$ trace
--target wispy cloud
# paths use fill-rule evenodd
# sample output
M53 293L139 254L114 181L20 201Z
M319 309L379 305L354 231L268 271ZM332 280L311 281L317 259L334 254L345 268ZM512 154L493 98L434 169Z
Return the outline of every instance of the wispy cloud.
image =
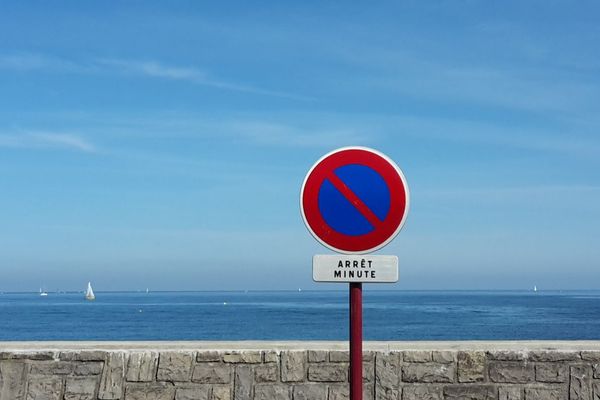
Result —
M22 72L37 71L88 74L90 73L120 75L126 74L138 78L150 78L180 81L224 90L305 101L313 101L315 98L229 81L212 76L206 71L197 67L185 67L173 65L169 65L153 60L105 59L101 58L87 61L79 61L39 54L21 53L17 54L0 55L0 69L7 69Z
M156 61L123 60L121 59L101 59L97 61L104 66L113 68L119 71L135 74L145 77L161 78L165 79L185 81L190 83L227 90L279 97L305 101L314 99L307 97L284 92L270 90L249 85L245 85L231 82L212 77L205 71L201 69L193 67L182 67L163 64Z
M18 53L16 54L10 54L0 55L0 69L4 69L13 70L21 72L38 71L76 73L87 73L92 72L97 68L92 64L87 64L66 59L46 55L27 53Z
M268 146L285 147L302 147L311 148L339 146L348 143L363 144L370 139L360 130L341 125L334 127L319 126L311 128L291 123L283 123L266 120L239 120L231 121L212 122L213 127L218 129L225 134L234 137L241 138L251 143Z
M224 143L231 142L267 147L288 148L326 148L351 144L367 144L382 136L368 127L355 121L350 123L334 120L330 121L321 114L297 114L275 117L261 113L255 114L233 114L220 116L194 115L176 112L143 117L118 117L107 115L93 122L97 126L101 123L103 132L121 136L152 138L177 138L181 140L208 139Z
M188 68L164 65L155 61L139 61L129 60L107 59L102 59L98 62L107 66L123 71L140 74L145 76L172 79L175 80L182 80L198 82L203 82L209 79L205 71L197 68Z
M82 137L77 135L66 133L35 131L16 133L4 134L0 134L0 147L11 148L40 149L57 149L70 150L89 153L97 152L97 147Z

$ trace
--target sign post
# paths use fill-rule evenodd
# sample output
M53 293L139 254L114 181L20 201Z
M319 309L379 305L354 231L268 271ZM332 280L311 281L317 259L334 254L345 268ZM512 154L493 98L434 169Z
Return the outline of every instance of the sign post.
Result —
M403 173L391 159L376 150L363 147L345 147L330 152L317 161L309 171L302 186L300 199L301 213L308 230L321 244L340 254L336 255L314 255L313 260L313 280L317 282L349 282L350 400L362 400L362 282L398 282L398 260L397 256L365 255L386 246L400 231L406 219L409 206L409 192Z
M362 322L362 283L353 282L349 284L349 307L350 313L349 317L350 333L350 396L350 400L362 400L362 332L363 325Z

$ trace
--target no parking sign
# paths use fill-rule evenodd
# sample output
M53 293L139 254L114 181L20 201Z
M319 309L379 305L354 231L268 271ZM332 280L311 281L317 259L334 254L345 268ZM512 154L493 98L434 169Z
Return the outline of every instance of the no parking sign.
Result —
M365 255L385 246L397 235L405 222L409 206L409 193L405 178L401 170L390 158L375 150L363 147L345 147L330 152L317 161L309 171L302 186L300 198L301 213L308 230L321 244L341 254L333 255L314 255L313 260L313 280L320 282L349 282L350 362L350 400L362 400L362 282L396 282L398 278L398 260L397 256Z
M321 282L396 282L398 278L398 260L396 256L358 256L380 249L391 241L401 229L406 219L409 206L409 193L405 178L401 170L390 158L375 150L362 147L345 147L328 153L315 163L306 176L301 191L301 210L304 221L311 234L323 245L337 252L348 255L315 255L313 259L313 280Z
M375 150L362 147L346 147L331 152L321 158L309 171L304 181L301 192L301 211L307 227L313 236L324 245L337 252L348 254L363 254L379 249L391 241L401 229L405 221L409 206L409 193L405 178L401 170L390 158Z

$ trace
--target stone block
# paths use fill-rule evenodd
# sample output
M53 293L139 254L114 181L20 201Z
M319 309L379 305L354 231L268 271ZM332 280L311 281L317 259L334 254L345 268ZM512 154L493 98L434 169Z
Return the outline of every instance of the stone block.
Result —
M301 382L306 379L307 361L307 352L303 351L285 351L281 353L281 378L282 382Z
M328 400L348 400L349 398L349 390L348 385L341 386L335 385L328 387ZM366 400L369 398L367 398L362 397Z
M372 361L374 361L375 357L375 352L373 351L363 351L363 362Z
M433 362L442 363L452 363L456 360L457 354L456 352L452 351L433 351L432 354L432 358Z
M535 371L533 363L523 362L491 362L489 365L489 378L492 382L501 383L527 383L535 381Z
M593 378L598 379L600 378L600 364L596 363L594 363L593 365L592 363L593 374Z
M592 386L593 391L592 396L593 400L600 400L600 382L594 382Z
M401 374L400 363L400 353L377 353L375 361L375 371L376 393L382 393L393 390L397 390L399 385L399 379ZM388 397L391 398L392 394L390 393Z
M196 360L199 362L215 362L222 361L222 356L220 352L216 351L199 351L196 356Z
M424 363L432 361L432 352L430 351L404 351L403 354L403 358L404 362Z
M136 386L129 384L126 389L125 396L125 400L173 400L175 395L175 388L172 386L158 383L160 384L147 385L149 384L140 386L136 385Z
M65 375L72 374L76 365L72 362L62 361L51 361L47 362L43 361L31 363L30 374L37 375L51 376L60 375Z
M456 370L453 364L427 363L413 363L411 364L405 364L402 368L402 381L412 383L449 383L454 382L454 379Z
M194 358L193 354L189 352L162 352L159 356L157 375L157 381L180 382L185 382L190 381L192 373L192 365Z
M211 391L210 386L206 385L191 387L181 388L177 388L175 395L175 400L211 400L210 397Z
M498 392L498 399L501 400L521 400L523 399L522 395L523 389L520 387L511 386L509 387L499 387Z
M62 394L63 386L62 377L38 376L30 376L28 377L27 392L26 400L60 400Z
M566 393L564 389L558 388L533 388L525 387L525 400L565 400L568 398Z
M308 353L308 361L312 363L317 363L326 362L328 358L328 352L324 350L309 350Z
M488 360L505 361L523 361L528 360L529 353L525 351L512 351L501 350L497 351L489 351L486 353Z
M540 382L551 383L562 383L567 381L569 377L568 366L563 364L557 363L540 363L535 366L535 375L536 381Z
M592 370L590 366L570 366L569 400L591 400L591 394Z
M63 361L105 361L109 355L106 351L94 350L82 350L80 351L67 351L59 353L59 359Z
M294 385L293 390L293 400L323 400L327 398L327 387L323 385L317 384L303 384L299 385Z
M270 364L265 364L255 367L254 372L255 376L254 380L258 383L272 382L276 382L279 375L278 372L278 368L277 364L273 363L268 363Z
M363 362L363 382L366 383L373 383L375 380L375 375L374 364L371 360L371 362Z
M583 351L579 354L583 360L588 361L600 362L600 351Z
M265 351L263 356L265 364L266 363L278 363L279 361L279 353L275 351Z
M402 393L400 388L393 389L381 387L377 382L375 385L375 400L401 400L401 393Z
M231 400L231 390L229 386L213 386L212 391L212 400Z
M363 383L363 400L369 400L374 399L374 384L372 383Z
M290 388L286 385L256 385L255 387L254 400L290 400Z
M483 382L485 379L486 362L487 358L485 353L480 351L461 351L457 353L458 367L458 381L463 383L468 382Z
M126 355L122 352L112 352L108 354L101 378L98 398L104 400L113 400L122 398L123 388L123 383L125 372Z
M24 399L25 393L25 385L27 378L27 364L19 361L0 361L0 400Z
M234 392L233 396L235 400L251 400L252 396L253 382L253 371L251 367L246 365L238 365L235 369Z
M576 351L566 351L568 352L560 351L538 351L530 353L530 360L540 362L554 362L571 361L575 361L580 360L580 353Z
M447 386L443 388L444 400L497 400L497 392L495 387L490 385L475 385L470 384L466 385Z
M349 351L330 351L329 354L329 361L332 362L346 362L346 363L350 361L350 358Z
M158 362L158 352L135 352L130 354L127 366L126 380L132 382L149 382L153 381L156 374Z
M262 355L260 351L243 351L241 352L227 352L223 354L223 361L227 363L245 363L243 364L262 363Z
M0 360L28 360L33 361L50 360L54 360L58 358L56 353L52 351L0 351Z
M97 377L70 377L66 379L65 391L64 394L64 400L96 400L95 394L99 382L99 378Z
M192 380L194 382L206 384L227 384L231 382L232 368L229 364L220 363L204 363L196 364L193 371Z
M402 400L443 400L442 389L439 387L428 385L424 386L407 386L403 388L402 395Z
M348 380L348 366L345 364L322 364L320 365L310 365L308 369L308 380L314 382L344 382Z
M79 362L75 363L75 367L73 371L74 375L80 376L84 376L97 375L101 374L104 364L103 362L95 361L90 361L88 362Z

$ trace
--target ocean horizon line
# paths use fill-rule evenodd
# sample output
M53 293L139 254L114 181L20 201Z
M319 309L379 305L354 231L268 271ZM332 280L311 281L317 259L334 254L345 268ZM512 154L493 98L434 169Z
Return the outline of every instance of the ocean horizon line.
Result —
M97 293L122 293L133 294L138 293L142 294L155 293L254 293L268 293L329 292L335 292L346 293L349 289L343 289L246 289L200 290L148 290L144 289L118 290L93 290ZM499 293L505 292L510 293L551 293L574 292L600 292L600 289L539 289L535 290L530 289L372 289L368 292L395 292L418 293ZM44 292L50 294L76 294L85 293L85 290L45 290ZM40 294L37 290L25 291L0 290L0 295L5 294Z

